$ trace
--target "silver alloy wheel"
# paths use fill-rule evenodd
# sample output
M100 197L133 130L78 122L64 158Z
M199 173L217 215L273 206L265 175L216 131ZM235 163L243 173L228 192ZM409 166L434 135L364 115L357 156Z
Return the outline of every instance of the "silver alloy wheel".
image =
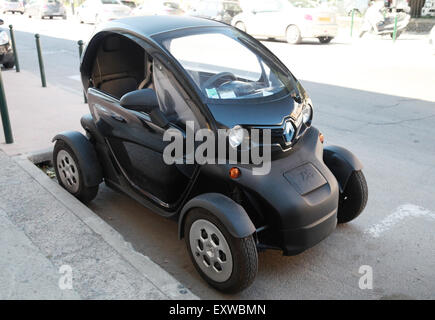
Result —
M207 277L216 282L224 282L229 279L232 273L233 261L230 248L225 238L216 225L205 219L197 219L191 226L189 233L190 248L193 256L197 264Z
M60 150L57 155L56 164L59 175L63 185L64 185L69 192L74 193L78 192L79 186L79 175L78 168L72 156L65 150Z
M244 23L239 21L239 23L238 21L235 25L236 28L244 32L246 32L246 28Z
M298 42L300 38L300 32L297 26L293 25L291 26L289 26L286 33L286 39L288 43L294 44Z

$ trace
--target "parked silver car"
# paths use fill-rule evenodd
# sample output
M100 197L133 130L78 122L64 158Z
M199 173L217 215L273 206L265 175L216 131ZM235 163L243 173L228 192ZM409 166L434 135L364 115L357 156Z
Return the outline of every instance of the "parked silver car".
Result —
M37 17L43 19L47 17L51 19L54 17L61 17L66 20L67 16L66 10L63 4L58 0L30 0L25 7L25 11L29 18L33 17Z
M3 3L3 13L9 12L16 13L16 12L19 13L23 14L24 12L24 5L22 0L4 0Z
M177 1L155 0L144 0L143 3L132 11L132 15L138 16L157 15L183 15L186 13L181 8Z
M106 21L122 18L131 15L131 8L123 4L118 0L87 0L77 9L77 17L81 23L100 23Z
M267 1L259 0L242 0L240 3L243 12L235 16L232 21L232 25L254 36L259 37L286 39L288 43L295 44L300 43L303 38L317 38L322 43L329 43L337 34L338 26L336 20L336 15L334 11L320 6L314 2L307 0L271 0Z

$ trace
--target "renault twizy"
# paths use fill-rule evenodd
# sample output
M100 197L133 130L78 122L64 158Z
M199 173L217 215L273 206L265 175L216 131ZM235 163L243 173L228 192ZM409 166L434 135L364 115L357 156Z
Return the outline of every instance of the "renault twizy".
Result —
M312 124L313 104L302 86L286 67L261 43L236 28L211 20L190 17L151 16L127 18L106 23L90 40L83 54L80 71L90 110L81 120L85 135L78 132L63 132L54 137L53 161L59 183L81 201L91 201L96 195L101 182L128 195L160 215L178 220L179 238L185 238L187 250L199 274L212 286L224 292L237 292L249 286L257 274L257 252L266 249L279 249L286 255L295 255L313 246L329 235L339 223L351 221L361 213L367 202L367 187L360 161L350 152L338 146L323 146L323 136ZM183 160L169 165L164 161L163 152L170 142L162 138L168 129L178 130L186 141L187 122L193 123L195 130L206 129L213 132L229 128L226 143L237 149L245 139L250 139L242 129L268 129L271 133L268 147L271 151L270 172L262 175L252 174L256 164L220 161L216 163L189 163Z

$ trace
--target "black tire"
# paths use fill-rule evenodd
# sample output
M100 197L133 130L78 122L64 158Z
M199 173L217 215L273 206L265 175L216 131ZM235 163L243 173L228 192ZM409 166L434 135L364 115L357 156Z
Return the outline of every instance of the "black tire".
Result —
M258 268L258 258L257 251L254 239L252 235L245 238L236 238L231 235L220 221L206 210L201 208L195 208L189 212L185 220L184 226L186 246L193 264L200 275L206 281L213 287L220 291L227 293L235 293L243 290L252 284L256 276ZM233 262L232 271L230 276L225 282L216 282L204 273L198 265L193 255L190 244L190 232L193 223L200 219L206 220L216 226L223 235L230 248Z
M54 147L53 154L53 164L58 182L61 186L80 200L85 203L89 202L95 198L98 192L99 185L90 187L85 186L84 182L82 169L78 160L76 156L70 146L62 140L57 140ZM64 149L73 159L76 165L78 173L78 191L72 192L63 182L60 176L59 167L57 163L57 159L58 153Z
M354 171L349 178L346 186L344 190L340 195L339 199L338 214L337 212L338 223L346 223L351 221L360 215L364 209L367 203L368 197L368 189L366 180L362 171Z
M402 31L397 31L396 34L396 39L400 36L401 32ZM394 34L395 33L390 33L391 40L392 38L393 40Z
M53 16L49 16L49 19L53 19Z
M14 67L15 66L15 62L14 61L10 61L10 62L3 63L3 65L6 69L10 69Z
M317 39L321 42L319 43L325 44L329 43L334 38L332 37L320 37Z

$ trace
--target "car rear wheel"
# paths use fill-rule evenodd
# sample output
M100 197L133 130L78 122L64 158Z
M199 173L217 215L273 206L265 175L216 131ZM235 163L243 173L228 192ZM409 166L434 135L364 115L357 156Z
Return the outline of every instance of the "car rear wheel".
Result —
M301 39L301 34L299 29L296 25L292 25L288 27L286 31L286 39L289 44L297 44L301 42L302 38Z
M357 171L354 171L349 178L344 190L341 194L340 192L338 211L337 215L338 223L346 223L351 221L360 215L360 214L364 209L367 203L368 197L368 189L366 180L361 170Z
M245 238L236 238L231 235L220 221L214 216L204 209L197 208L190 211L187 217L184 225L186 246L192 261L196 269L203 279L215 288L223 292L232 293L238 292L248 287L253 281L257 273L258 265L258 257L255 243L252 235Z
M98 185L90 187L86 186L83 177L85 173L88 176L94 174L91 172L83 172L76 155L68 144L61 140L57 140L53 152L53 162L57 179L61 186L80 200L87 203L96 197L98 190Z
M238 29L244 32L246 32L246 27L244 23L240 21L236 23L235 26Z
M334 38L332 37L320 37L318 38L320 42L320 43L325 44L329 43Z
M13 61L9 62L3 63L3 66L8 69L10 69L14 67L15 66L15 62Z
M396 34L396 39L400 36L401 32L402 31L397 31ZM395 33L392 33L391 32L390 36L393 40L394 34Z

